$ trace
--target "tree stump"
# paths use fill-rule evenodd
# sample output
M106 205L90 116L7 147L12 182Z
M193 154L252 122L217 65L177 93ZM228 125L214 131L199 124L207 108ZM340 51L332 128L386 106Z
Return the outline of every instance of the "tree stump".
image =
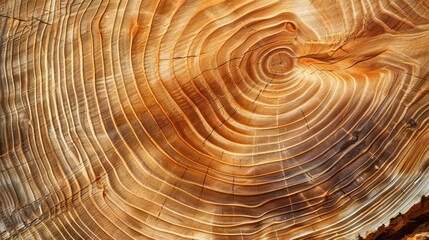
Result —
M0 0L0 238L5 239L309 239L350 239L367 236L391 219L406 212L429 193L429 2L422 0L341 1L281 0L226 1L210 0L74 0ZM400 231L408 222L394 222L394 231Z

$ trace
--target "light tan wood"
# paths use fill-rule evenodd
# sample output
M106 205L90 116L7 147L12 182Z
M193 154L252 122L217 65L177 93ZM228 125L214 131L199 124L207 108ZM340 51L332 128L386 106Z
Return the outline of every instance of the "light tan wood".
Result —
M47 239L340 239L362 236L409 208L429 192L429 2L420 0L370 1L270 1L227 1L207 0L191 1L25 0L0 0L0 173L0 238Z

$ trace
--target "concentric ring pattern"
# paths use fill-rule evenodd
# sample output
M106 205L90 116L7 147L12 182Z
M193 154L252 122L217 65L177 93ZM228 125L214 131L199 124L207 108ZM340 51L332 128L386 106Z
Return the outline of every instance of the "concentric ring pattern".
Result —
M1 103L0 122L0 238L46 239L308 239L354 238L376 228L420 200L421 196L429 194L429 3L425 1L286 1L180 0L142 1L136 0L12 1L2 0L0 6L1 45L0 52Z

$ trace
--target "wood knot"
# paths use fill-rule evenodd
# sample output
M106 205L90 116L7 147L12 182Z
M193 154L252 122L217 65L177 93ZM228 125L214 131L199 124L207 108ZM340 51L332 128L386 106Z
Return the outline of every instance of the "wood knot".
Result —
M286 29L292 32L296 32L297 30L297 26L292 22L287 22L286 25Z
M356 131L352 133L351 138L340 147L340 151L344 151L346 149L350 146L357 142L359 138L360 131Z
M413 119L409 119L407 120L406 121L408 130L409 129L415 129L417 126L417 124L415 120Z
M104 197L106 196L107 192L106 186L104 182L102 181L100 176L97 176L95 180L97 188L102 190L103 196Z

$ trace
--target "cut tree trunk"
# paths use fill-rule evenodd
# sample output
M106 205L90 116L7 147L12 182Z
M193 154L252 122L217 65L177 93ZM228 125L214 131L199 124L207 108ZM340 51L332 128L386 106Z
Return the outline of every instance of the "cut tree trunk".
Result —
M158 0L0 0L0 238L48 239L339 239L365 237L393 218L406 212L429 192L429 1L417 0L318 1L302 0Z

